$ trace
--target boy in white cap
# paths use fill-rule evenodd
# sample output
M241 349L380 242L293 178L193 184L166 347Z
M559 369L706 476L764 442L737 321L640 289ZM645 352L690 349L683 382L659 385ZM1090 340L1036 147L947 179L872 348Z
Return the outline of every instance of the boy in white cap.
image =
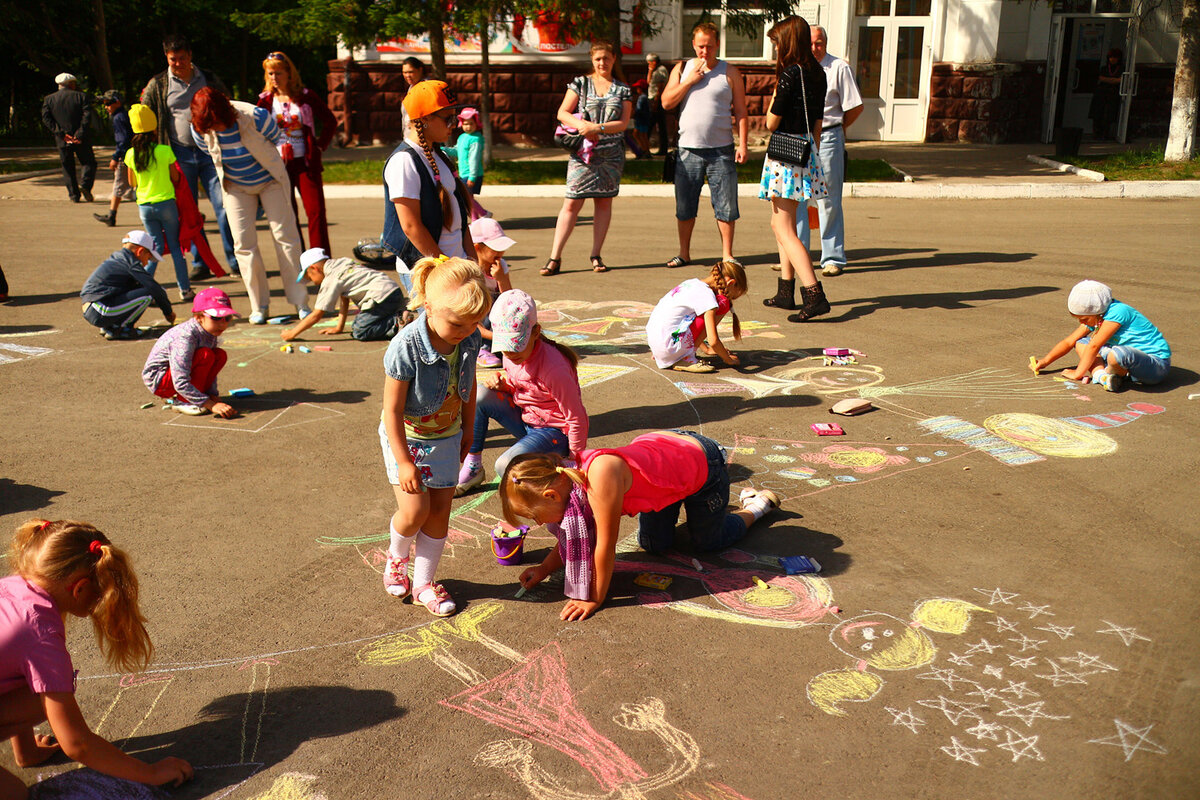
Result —
M517 243L505 234L500 224L491 217L482 217L470 223L470 231L476 255L476 260L484 274L486 283L494 301L502 293L512 289L507 262L503 258L503 253ZM489 319L485 318L478 326L484 341L477 358L477 365L486 368L495 368L501 366L501 359L491 351L492 336Z
M134 325L152 302L157 304L170 324L175 322L175 316L166 292L145 269L147 262L161 260L152 237L142 229L128 232L122 240L123 247L112 254L95 269L85 282L80 294L84 319L101 330L106 339L134 339L139 335Z
M1146 385L1158 384L1166 377L1170 367L1171 349L1164 336L1143 314L1125 303L1114 299L1110 287L1093 280L1085 280L1073 286L1068 299L1068 311L1081 323L1073 332L1054 346L1042 360L1031 359L1030 367L1036 374L1074 349L1079 355L1080 362L1076 368L1064 370L1061 375L1067 379L1102 384L1107 391L1117 391L1125 377Z
M328 314L338 312L337 324L320 332L325 335L336 335L344 332L351 300L360 308L351 328L352 338L362 341L390 340L401 327L398 318L407 303L401 288L387 275L348 258L331 259L323 248L310 248L301 255L297 283L310 281L319 288L313 310L294 326L281 332L283 341L293 341Z

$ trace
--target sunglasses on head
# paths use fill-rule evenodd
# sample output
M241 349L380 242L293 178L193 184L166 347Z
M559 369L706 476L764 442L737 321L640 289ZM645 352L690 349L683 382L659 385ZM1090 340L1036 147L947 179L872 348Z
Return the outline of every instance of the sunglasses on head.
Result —
M282 61L286 59L286 57L283 53L279 52L273 52L267 54L266 58L270 60L278 60Z

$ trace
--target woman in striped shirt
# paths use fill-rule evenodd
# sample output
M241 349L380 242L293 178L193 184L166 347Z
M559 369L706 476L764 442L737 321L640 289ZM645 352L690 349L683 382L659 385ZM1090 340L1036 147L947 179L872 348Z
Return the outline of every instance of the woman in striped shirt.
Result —
M296 219L290 204L291 187L286 168L276 147L281 134L270 112L248 103L232 101L209 86L196 91L191 104L193 138L198 146L211 156L225 192L225 206L234 242L239 268L248 293L252 311L248 320L253 324L265 324L269 316L269 290L265 266L258 245L255 223L259 205L263 208L274 239L279 270L286 296L302 319L308 312L306 287L296 282L302 245Z

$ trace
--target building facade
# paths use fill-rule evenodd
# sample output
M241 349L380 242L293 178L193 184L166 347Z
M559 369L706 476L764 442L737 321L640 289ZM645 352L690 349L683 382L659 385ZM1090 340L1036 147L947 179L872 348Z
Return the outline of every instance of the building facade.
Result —
M1178 39L1178 19L1172 20L1170 2L1151 6L1156 0L808 0L794 4L794 12L827 29L830 52L850 62L865 102L865 112L849 132L852 139L973 142L1052 141L1059 128L1090 129L1089 112L1104 58L1113 47L1122 50L1119 116L1114 134L1122 141L1137 135L1166 136ZM489 43L493 135L506 141L544 144L552 138L554 116L568 81L588 69L587 44L573 41L548 16L510 21ZM405 88L399 62L412 54L428 63L427 42L412 38L352 52L341 50L329 73L330 106L359 141L400 139L400 104ZM628 80L644 77L644 54L655 51L667 64L692 56L689 33L704 11L699 0L652 0L661 30L645 38L623 31L623 62ZM736 63L745 76L752 129L762 132L762 109L774 86L773 54L765 22L750 34L739 32L720 10L708 14L722 31L720 57ZM479 104L481 45L478 38L447 41L447 79L464 102ZM728 1L724 6L752 8L755 3Z

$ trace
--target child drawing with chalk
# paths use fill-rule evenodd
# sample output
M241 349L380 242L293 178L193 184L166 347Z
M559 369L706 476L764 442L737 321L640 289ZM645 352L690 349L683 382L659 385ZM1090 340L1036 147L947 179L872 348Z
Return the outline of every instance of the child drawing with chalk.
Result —
M1100 384L1108 391L1117 391L1125 378L1146 385L1157 384L1166 378L1170 367L1171 349L1163 334L1138 310L1114 298L1110 287L1093 280L1084 280L1073 287L1068 298L1068 311L1080 323L1072 332L1058 343L1041 359L1031 358L1029 367L1036 374L1073 350L1079 355L1079 364L1073 369L1063 370L1062 376L1069 379Z
M283 341L294 341L328 314L338 312L336 326L320 331L325 335L337 335L344 332L349 313L351 300L360 308L351 327L351 338L362 341L389 341L400 329L399 317L407 303L403 291L391 277L348 258L331 259L323 248L311 248L300 255L300 271L295 282L310 281L319 289L313 310L293 326L281 332Z
M558 454L525 454L512 459L500 483L499 491L505 520L514 527L522 517L546 526L559 542L540 564L526 569L519 578L523 588L533 588L556 570L565 567L565 592L569 598L559 617L565 621L582 620L596 612L606 599L612 578L621 516L638 516L638 544L649 553L662 554L672 547L680 509L685 510L691 543L696 550L711 551L729 547L746 535L748 527L781 502L773 492L744 490L739 498L741 509L728 512L730 479L724 450L715 441L691 431L670 430L642 434L624 447L583 450L578 467L566 467Z
M101 652L111 666L123 672L139 672L149 664L153 650L138 603L138 582L127 555L98 530L83 522L32 520L20 526L12 538L9 557L15 573L0 580L0 737L10 740L18 767L39 765L61 750L66 756L94 770L122 779L153 785L177 785L193 777L193 768L181 758L165 757L151 764L126 754L90 729L75 699L76 675L66 644L65 629L68 616L91 619ZM0 766L0 798L25 798L27 790L19 777ZM34 727L48 721L54 736L35 734Z
M537 321L536 304L531 296L521 290L509 290L500 295L490 312L494 350L503 354L503 371L489 373L479 381L476 399L473 441L459 475L456 495L460 495L481 484L485 478L482 457L489 423L494 419L517 439L495 462L496 475L503 474L512 458L524 453L555 453L576 458L586 445L589 421L582 399L577 372L578 357L573 350L546 337Z
M707 373L715 371L713 366L696 358L698 353L719 356L726 365L737 366L740 362L737 356L729 352L719 336L717 326L727 313L732 314L734 340L740 340L740 324L736 313L732 311L732 302L747 292L747 277L744 269L738 262L722 261L714 265L706 279L689 279L674 288L658 302L650 316L646 329L651 352L658 366L686 372Z
M413 290L409 308L421 313L391 341L384 357L385 372L384 405L379 434L389 481L393 486L398 507L390 523L390 541L383 582L386 592L401 599L410 593L435 616L450 616L457 607L445 588L433 580L448 534L450 508L462 461L472 444L476 400L475 369L481 338L476 328L492 303L481 272L470 260L442 257L420 259L412 272ZM416 550L411 579L408 568L412 550Z
M227 361L227 353L218 346L220 335L225 332L235 312L226 293L218 288L210 287L199 292L193 301L191 318L165 332L153 346L142 371L143 382L156 396L174 401L173 408L181 413L196 415L211 411L214 415L223 418L231 418L237 415L236 409L219 399L217 377Z

